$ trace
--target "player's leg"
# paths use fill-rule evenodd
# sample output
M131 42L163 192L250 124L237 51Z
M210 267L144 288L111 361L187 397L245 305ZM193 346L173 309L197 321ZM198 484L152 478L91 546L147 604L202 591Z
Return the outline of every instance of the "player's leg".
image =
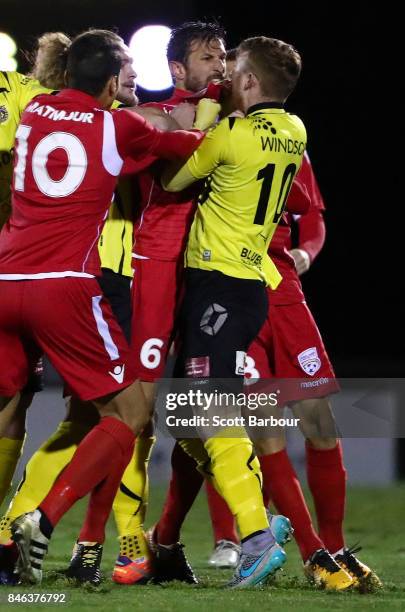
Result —
M263 494L266 502L272 501L279 512L283 515L288 516L294 529L294 534L304 562L318 549L323 548L323 544L313 528L311 517L298 478L287 454L284 428L268 428L269 436L265 437L254 429L250 431L259 460L263 476ZM256 384L248 387L248 391L268 391L273 390L273 380L275 371L280 371L280 350L277 336L274 332L279 311L279 307L275 306L270 311L267 319L258 336L250 346L247 359L247 382L257 380ZM280 418L280 407L268 405L262 409L264 414L257 416Z
M300 427L306 440L307 474L308 483L314 500L320 537L326 547L335 557L337 553L347 556L346 562L338 563L346 571L357 562L358 566L357 577L354 572L349 571L355 585L359 586L358 578L367 575L370 585L377 584L378 580L369 568L362 569L359 561L352 555L344 548L343 522L344 518L346 478L340 443L337 439L337 431L331 406L327 396L339 390L334 372L318 329L310 311L305 303L278 308L278 313L276 334L280 339L279 347L281 367L285 375L295 379L286 393L286 400L291 406L295 415L300 419ZM316 563L306 562L306 568L309 576L315 575L320 566ZM317 385L306 386L302 383L309 380Z
M172 474L161 515L158 522L147 533L148 540L150 548L155 552L155 582L167 582L175 580L191 584L197 584L198 580L184 553L184 546L180 541L180 532L185 519L201 488L204 478L202 473L197 468L196 456L200 457L201 463L207 462L208 457L200 440L187 439L176 443L173 448L171 459Z
M10 488L13 475L19 459L21 455L25 436L25 417L26 411L32 402L33 394L22 393L21 395L13 417L4 430L3 435L0 439L0 506Z
M209 565L216 568L234 568L238 565L240 549L239 542L239 537L236 531L234 518L230 511L228 506L211 482L207 480L205 484L208 505L214 538L214 550L208 561Z
M4 436L0 440L0 505L11 485L11 482L16 466L21 455L25 438L25 427L26 413L32 402L35 393L42 391L43 387L43 362L41 357L31 371L26 385L22 391L19 402L14 416L4 433ZM0 544L2 541L2 521L0 521Z
M38 510L15 521L12 527L13 535L20 545L22 578L29 581L38 581L41 576L41 569L44 550L53 528L74 502L88 492L92 491L88 515L92 517L91 530L99 537L103 531L116 489L133 449L134 437L145 425L149 417L140 383L134 383L130 365L128 348L108 305L102 297L95 281L79 279L59 279L55 282L42 280L26 289L26 298L30 300L30 310L24 313L33 334L72 390L84 400L94 400L101 417L100 423L87 435L79 446L71 462L59 477ZM30 552L29 541L34 533L42 537L41 558L33 561ZM55 307L51 313L44 311L41 298L42 292L50 299ZM110 459L113 455L115 459L113 466ZM97 511L94 499L99 505Z
M162 377L172 336L181 279L177 262L159 261L137 258L135 262L134 277L131 294L132 312L131 341L131 352L135 374L140 380L151 413L154 406L156 390L156 381ZM143 583L151 578L153 570L151 553L146 540L143 528L148 500L148 463L155 440L152 423L149 428L145 430L135 446L133 459L128 466L125 472L113 506L120 544L120 552L113 571L114 582L129 584Z
M232 388L234 393L243 390L244 357L248 347L259 331L267 315L267 296L263 285L257 282L231 278L219 273L188 270L185 301L182 314L183 332L182 358L185 373L189 376L192 386L199 387L203 381L208 385L219 386L219 391L230 390L227 385L222 389L224 379L233 380ZM242 427L218 432L203 431L204 446L210 458L210 469L216 486L228 504L236 519L242 540L242 552L240 565L230 586L239 587L257 583L283 563L286 554L277 546L271 532L261 492L261 476L259 463L253 452L252 444ZM257 557L256 569L241 574L243 564L248 558ZM222 379L211 382L209 378Z

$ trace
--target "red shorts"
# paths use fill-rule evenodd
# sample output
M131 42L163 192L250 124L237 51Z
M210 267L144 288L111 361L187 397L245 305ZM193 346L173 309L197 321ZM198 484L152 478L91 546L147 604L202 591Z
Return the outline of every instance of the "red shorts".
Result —
M102 296L99 285L94 278L63 277L54 279L8 281L0 280L1 299L0 304L0 395L11 396L24 387L29 373L43 351L47 356L73 393L83 400L91 400L121 390L136 380L131 366L129 347L118 324L113 316L110 305Z
M251 345L247 354L245 370L245 378L262 379L293 379L282 383L282 395L279 402L284 404L294 401L319 397L324 397L339 390L333 369L315 321L306 303L296 303L290 305L270 306L269 314L258 336Z
M162 378L164 371L168 352L175 335L176 322L180 303L184 292L183 284L184 270L182 261L161 261L150 259L141 259L135 258L134 277L132 287L132 296L131 351L133 355L133 366L138 379L148 382L154 382Z

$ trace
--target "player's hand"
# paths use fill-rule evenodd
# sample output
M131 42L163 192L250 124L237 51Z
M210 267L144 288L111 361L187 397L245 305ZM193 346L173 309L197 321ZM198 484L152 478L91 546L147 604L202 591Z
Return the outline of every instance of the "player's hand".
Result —
M173 119L178 123L180 129L187 130L192 129L196 113L196 109L194 105L186 102L183 102L177 106L171 111L170 116Z
M309 268L311 263L310 258L307 252L302 249L296 248L289 251L290 254L294 259L296 269L299 276L306 272Z
M205 130L214 124L217 119L219 113L221 109L221 105L213 100L208 98L202 98L198 103L196 109L196 115L194 123L194 127L201 130Z

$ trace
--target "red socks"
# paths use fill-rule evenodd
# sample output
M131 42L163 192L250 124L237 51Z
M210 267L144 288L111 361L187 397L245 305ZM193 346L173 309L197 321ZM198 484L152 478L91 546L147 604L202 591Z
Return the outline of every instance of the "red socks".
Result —
M179 541L181 528L186 516L195 500L202 485L203 481L203 477L197 469L195 460L186 453L177 442L173 449L171 460L172 466L172 475L164 506L161 517L156 527L157 542L164 545L170 545Z
M263 476L263 487L265 495L270 498L276 507L278 512L290 518L294 530L294 534L304 562L317 550L325 546L314 530L311 519L299 481L285 449L276 453L259 457L260 464Z
M206 489L208 505L213 529L214 535L214 542L216 543L222 540L227 540L235 543L239 543L239 538L235 529L235 520L227 504L222 497L216 490L214 486L210 482L206 481Z
M341 444L339 441L334 449L319 450L312 447L307 443L306 447L307 467L307 479L314 501L320 536L324 542L327 549L333 554L344 547L343 525L345 509L346 472L343 463Z
M103 417L98 425L91 430L79 445L71 461L57 479L51 490L40 505L40 509L44 512L51 524L55 526L61 518L78 499L93 491L91 498L86 523L89 516L95 523L92 531L97 537L85 538L85 540L102 542L104 538L104 526L110 512L114 496L125 468L132 454L135 437L131 429L121 421L113 417ZM96 511L95 506L96 500L98 504Z

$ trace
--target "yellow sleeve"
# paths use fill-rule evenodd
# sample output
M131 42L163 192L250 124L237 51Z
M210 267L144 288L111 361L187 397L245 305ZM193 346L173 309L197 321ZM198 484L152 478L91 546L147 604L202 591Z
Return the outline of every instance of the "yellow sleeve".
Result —
M170 165L164 173L162 177L162 185L165 190L170 191L181 191L192 183L207 176L212 173L219 164L225 163L229 162L229 136L230 132L228 119L224 119L213 129L209 131L202 142L193 154L184 165L180 168Z

